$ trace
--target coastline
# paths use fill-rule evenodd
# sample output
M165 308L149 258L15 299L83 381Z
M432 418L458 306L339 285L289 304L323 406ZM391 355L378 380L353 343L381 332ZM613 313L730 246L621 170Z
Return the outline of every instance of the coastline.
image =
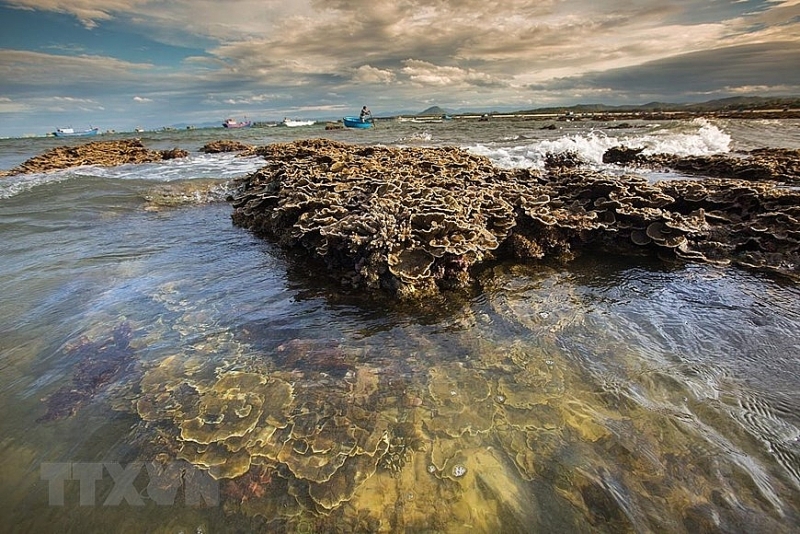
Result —
M800 119L800 108L740 109L694 110L685 110L670 108L651 110L638 110L634 109L618 110L586 111L581 105L573 108L560 108L552 110L469 112L447 114L447 121L463 122L513 121L552 122L593 122L652 121L681 121L699 119L781 120ZM419 123L434 123L443 121L442 114L427 114L423 112L416 114L398 114L376 115L375 120L379 122L412 120ZM38 139L43 138L64 140L68 138L57 138L51 134L28 135L0 137L0 139ZM147 132L137 131L108 130L99 133L97 137L116 135L141 135ZM254 121L250 127L255 130L275 127L274 121ZM323 130L331 123L332 117L322 117L313 120L318 129ZM180 131L173 127L165 126L150 132L163 132ZM223 129L215 126L197 127L189 126L186 130ZM97 139L93 138L70 138L68 139Z
M502 121L506 120L543 122L554 121L558 122L569 121L615 122L636 120L651 121L673 121L703 119L785 120L794 119L800 119L800 109L766 109L762 110L744 110L694 111L669 110L649 111L620 111L576 112L565 111L543 112L519 112L475 113L455 114L451 116L451 120L462 121ZM415 115L416 119L422 122L438 120L440 116L430 115ZM396 120L402 116L375 117L379 120Z

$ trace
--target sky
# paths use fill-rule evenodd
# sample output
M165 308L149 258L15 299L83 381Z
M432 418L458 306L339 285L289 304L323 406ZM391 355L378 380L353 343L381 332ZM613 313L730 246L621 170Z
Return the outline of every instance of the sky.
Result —
M421 111L435 104L449 111L505 111L585 103L626 104L699 102L732 96L800 96L800 0L95 0L0 0L0 136L43 134L59 127L114 129L118 131L188 124L220 123L227 118L273 121L286 117L325 119L357 114L363 104L377 116Z

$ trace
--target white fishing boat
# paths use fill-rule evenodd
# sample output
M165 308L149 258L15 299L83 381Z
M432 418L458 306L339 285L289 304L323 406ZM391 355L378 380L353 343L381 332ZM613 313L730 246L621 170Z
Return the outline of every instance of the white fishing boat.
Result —
M315 124L316 121L312 120L298 120L286 118L284 120L278 123L278 126L295 127L309 126Z

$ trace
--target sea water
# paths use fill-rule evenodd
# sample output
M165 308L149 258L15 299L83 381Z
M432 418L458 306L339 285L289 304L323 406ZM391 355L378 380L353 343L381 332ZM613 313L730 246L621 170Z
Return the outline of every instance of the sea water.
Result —
M664 261L651 257L582 256L571 264L489 265L477 273L481 290L444 295L419 304L399 304L384 295L349 291L296 253L280 249L231 224L226 196L232 180L260 168L262 159L198 153L204 143L226 138L259 145L314 136L364 144L461 146L504 167L542 167L546 152L574 151L595 169L622 172L602 165L602 152L617 144L682 155L733 153L763 147L800 148L800 121L701 120L632 123L620 130L615 123L558 122L554 131L541 122L517 120L415 124L380 121L369 131L324 131L322 125L297 128L210 129L137 133L148 148L187 148L187 159L110 168L90 167L0 179L0 407L0 530L12 532L332 532L794 532L800 517L800 287L786 280L736 269ZM367 395L398 440L413 427L421 439L369 477L351 475L360 485L333 509L320 508L267 461L254 462L248 477L209 479L206 465L182 463L175 494L155 491L158 477L145 466L177 464L184 455L174 395L147 409L155 387L174 379L208 386L247 372L291 381L296 404L312 400L321 412L336 407L336 417L358 420L347 411ZM0 140L0 168L9 168L54 146L86 141L38 138ZM677 177L654 169L645 171L652 180Z

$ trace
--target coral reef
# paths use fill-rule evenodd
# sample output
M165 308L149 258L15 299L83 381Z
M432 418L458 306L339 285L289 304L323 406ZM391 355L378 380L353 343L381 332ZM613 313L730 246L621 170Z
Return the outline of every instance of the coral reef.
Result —
M139 139L121 140L92 142L79 145L57 147L24 162L18 166L3 174L8 175L45 172L69 168L85 165L113 166L124 164L156 162L184 157L188 156L188 151L176 148L168 150L148 150Z
M129 323L124 322L115 327L109 338L98 341L92 341L85 336L64 348L64 358L77 360L71 382L51 394L43 400L46 406L46 413L36 421L54 421L72 416L84 405L111 383L133 362L134 351L131 346L132 330Z
M800 150L765 148L752 150L739 157L727 155L693 156L681 156L669 154L643 154L644 149L620 146L609 149L603 155L603 162L636 166L657 167L665 167L688 174L711 177L757 181L770 180L796 184L800 184Z
M251 151L256 147L233 140L217 140L203 146L199 152L208 153L246 152Z
M646 247L667 257L770 271L795 278L800 277L800 192L769 182L734 179L717 179L651 182L642 176L605 174L585 169L573 154L548 157L547 172L496 168L489 160L456 148L399 148L353 145L321 139L271 145L255 150L267 159L267 166L239 181L232 199L234 223L287 247L300 247L321 259L351 287L383 288L403 298L420 298L442 289L464 287L472 282L474 267L501 256L533 261L548 258L568 261L589 245L617 251ZM797 178L798 155L793 151L755 151L749 166L759 171L738 170L737 177L768 173L772 180ZM637 161L638 151L611 149L609 159ZM739 165L737 158L727 158L727 165Z
M270 373L214 370L207 374L202 363L199 369L176 357L171 357L149 370L141 381L142 394L134 407L143 420L159 426L172 444L177 458L206 469L215 479L234 481L225 487L242 503L264 491L265 485L284 484L295 509L308 509L326 513L350 499L363 481L372 476L379 467L402 466L410 447L419 446L419 440L407 428L390 432L389 417L377 410L376 399L377 384L368 370L348 374L344 379L331 380L319 371L310 372L304 380L296 373L277 371ZM284 349L286 361L297 361L309 345L301 342ZM389 450L391 434L396 435L392 447L394 461L382 460Z

